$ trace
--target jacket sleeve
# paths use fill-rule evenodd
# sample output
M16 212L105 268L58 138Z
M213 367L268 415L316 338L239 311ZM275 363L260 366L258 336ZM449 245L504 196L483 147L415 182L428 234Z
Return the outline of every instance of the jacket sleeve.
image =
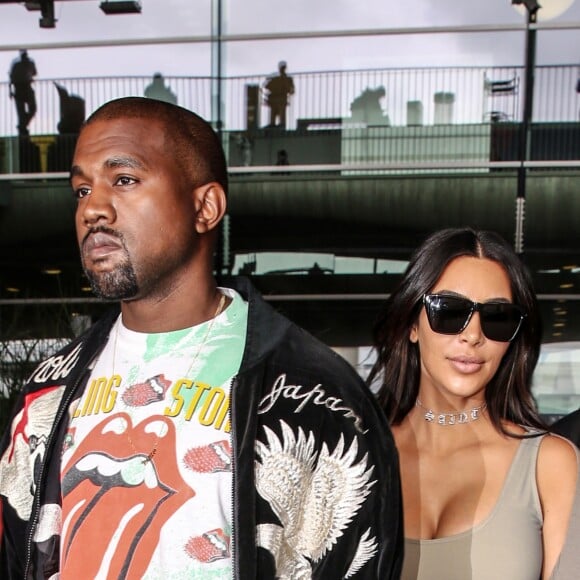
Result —
M308 577L319 580L350 578L357 580L394 580L400 577L403 553L402 513L398 456L389 427L373 396L351 367L341 359L337 361L320 346L304 355L312 360L312 368L304 358L294 368L287 366L285 372L266 378L267 388L258 409L259 417L256 448L256 486L258 498L257 546L269 553L276 578Z
M367 397L366 387L359 387L354 381L349 390L356 392L365 389L357 394L363 402L359 408L362 432L347 421L343 422L340 442L344 439L345 445L341 460L336 447L332 455L342 466L338 471L337 476L330 481L329 492L331 498L333 490L340 486L341 480L349 487L342 493L361 505L345 528L343 537L337 539L336 543L326 556L327 564L323 559L316 568L315 577L320 580L331 577L361 580L398 580L401 573L404 547L401 493L398 456L390 430L382 413L375 404L374 397ZM363 484L359 478L343 473L357 471L362 475L363 465L369 480ZM320 433L324 439L330 439L331 434ZM350 454L355 446L357 451L356 457ZM327 565L329 572L339 572L336 576L327 573Z
M580 452L576 448L576 455L578 467L576 485L576 492L566 535L566 539L560 555L550 578L550 580L567 580L577 577L580 566L580 552L578 549L578 543L580 540Z
M577 410L563 417L551 425L550 429L551 431L569 439L577 446L580 446L580 410Z
M19 517L17 510L8 501L11 489L23 484L15 478L24 467L23 462L19 464L19 469L16 468L17 462L17 454L13 446L14 435L22 424L19 420L22 416L24 397L20 395L13 409L0 443L0 577L4 580L22 580L23 576L24 556L23 550L25 543L27 521ZM32 495L30 495L30 503L32 503Z

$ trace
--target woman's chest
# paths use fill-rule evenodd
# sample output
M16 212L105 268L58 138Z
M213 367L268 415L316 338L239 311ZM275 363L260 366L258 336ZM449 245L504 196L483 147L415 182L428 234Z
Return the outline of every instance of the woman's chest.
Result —
M422 453L412 454L401 453L401 473L405 529L405 537L428 539L448 537L471 529L489 517L500 499L516 449L493 450L466 448L444 456Z

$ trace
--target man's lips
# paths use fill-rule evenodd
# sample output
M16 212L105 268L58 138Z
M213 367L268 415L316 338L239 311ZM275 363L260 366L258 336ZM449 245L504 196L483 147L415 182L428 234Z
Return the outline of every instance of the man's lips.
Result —
M100 232L96 232L88 235L83 242L83 252L84 256L93 261L100 260L113 253L122 249L122 245L117 237L111 234Z

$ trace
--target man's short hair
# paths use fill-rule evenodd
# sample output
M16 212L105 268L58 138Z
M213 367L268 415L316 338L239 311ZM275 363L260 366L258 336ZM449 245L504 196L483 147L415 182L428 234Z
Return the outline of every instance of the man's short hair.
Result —
M140 97L125 97L107 102L90 115L82 127L97 121L121 119L142 119L144 123L154 118L159 121L166 127L166 136L175 148L175 152L168 152L168 155L173 155L186 175L190 178L192 187L197 187L214 181L220 184L227 194L228 186L227 166L223 149L218 136L209 123L198 115L182 107L162 101Z

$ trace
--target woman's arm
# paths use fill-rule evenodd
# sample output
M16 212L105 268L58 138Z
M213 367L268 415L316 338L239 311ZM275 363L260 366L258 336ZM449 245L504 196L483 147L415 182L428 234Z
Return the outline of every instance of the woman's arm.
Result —
M543 439L539 452L536 476L544 520L543 527L543 545L544 553L542 578L547 579L552 573L564 546L567 535L570 519L578 486L578 467L577 452L575 448L569 441L554 435L548 435Z

